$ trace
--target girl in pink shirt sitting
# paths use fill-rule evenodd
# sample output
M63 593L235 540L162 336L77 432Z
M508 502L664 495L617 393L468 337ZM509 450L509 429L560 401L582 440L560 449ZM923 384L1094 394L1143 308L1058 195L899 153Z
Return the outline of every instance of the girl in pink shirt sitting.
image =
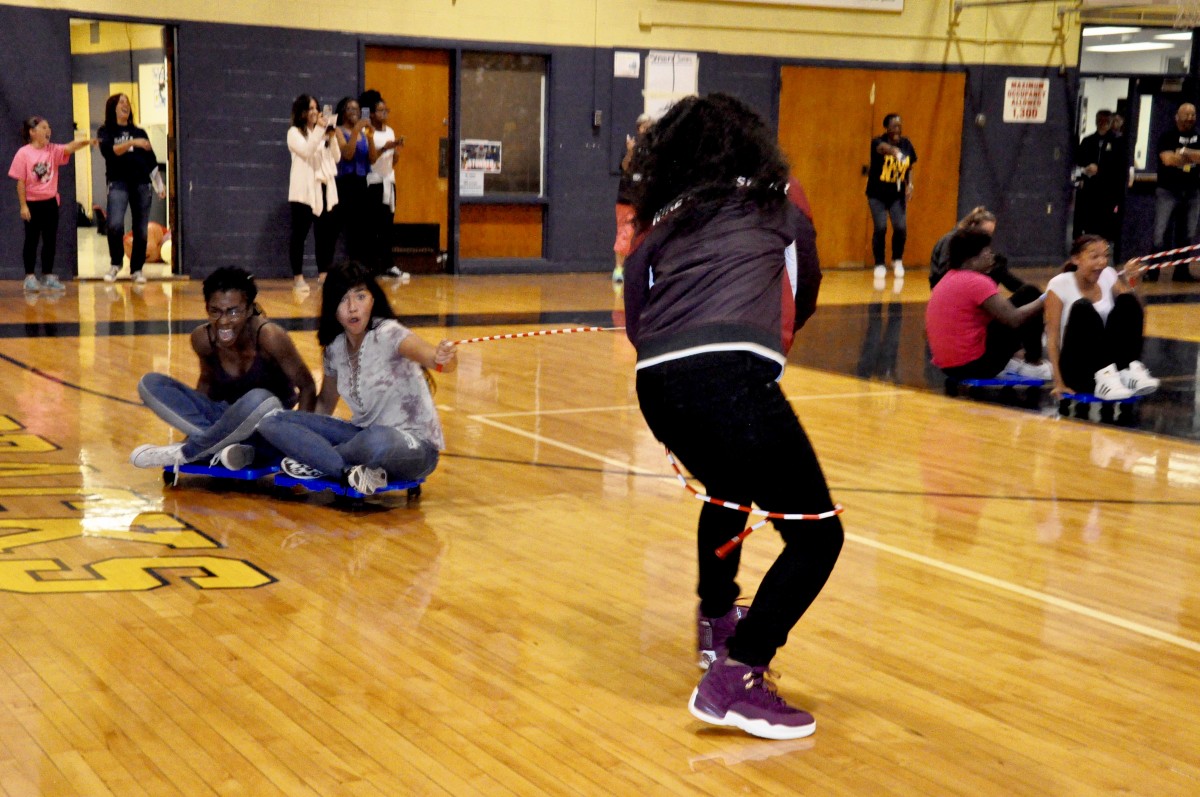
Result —
M22 138L26 143L15 155L8 174L17 181L17 192L21 218L24 220L25 232L23 255L25 274L24 289L33 293L43 288L47 290L62 290L64 286L53 272L59 211L59 196L58 189L59 167L66 164L73 153L84 147L97 144L95 140L81 139L62 145L50 142L51 129L47 120L38 116L31 116L22 122ZM38 238L42 240L42 266L43 282L39 284L35 271Z

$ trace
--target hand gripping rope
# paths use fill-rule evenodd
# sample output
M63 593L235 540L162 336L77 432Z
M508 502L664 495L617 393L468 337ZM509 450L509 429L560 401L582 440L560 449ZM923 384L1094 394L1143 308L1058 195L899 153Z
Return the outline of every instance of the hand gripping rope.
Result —
M747 528L715 550L716 557L723 559L747 537L772 519L785 520L799 520L810 521L827 519L844 513L844 508L839 504L835 504L834 509L816 514L770 512L711 497L701 493L689 484L680 469L670 450L666 450L666 456L683 487L699 500L748 514L764 518Z
M1142 263L1131 275L1135 280L1148 271L1157 270L1193 262L1200 261L1200 254L1194 254L1187 257L1155 263L1148 263L1147 261L1156 260L1194 251L1200 249L1200 244L1188 246L1149 254L1131 259L1130 263Z
M472 343L539 336L567 334L586 332L613 331L623 331L625 327L578 327L580 328L556 329L541 330L532 332L488 336L464 339L452 341L455 346ZM436 367L439 373L442 369L440 365Z

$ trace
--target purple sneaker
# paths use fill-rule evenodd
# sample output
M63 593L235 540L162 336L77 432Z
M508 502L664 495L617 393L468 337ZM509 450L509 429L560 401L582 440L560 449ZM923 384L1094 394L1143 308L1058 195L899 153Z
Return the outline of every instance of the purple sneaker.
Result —
M767 678L771 674L767 667L753 667L729 661L722 653L712 664L691 696L689 707L691 714L702 721L715 725L736 727L754 736L778 740L794 739L811 735L815 730L815 720L810 713L791 707L777 694L774 684Z
M749 607L735 604L726 615L716 618L707 618L697 607L697 636L698 666L702 669L707 670L718 654L724 652L727 640L732 636L738 623L749 612Z

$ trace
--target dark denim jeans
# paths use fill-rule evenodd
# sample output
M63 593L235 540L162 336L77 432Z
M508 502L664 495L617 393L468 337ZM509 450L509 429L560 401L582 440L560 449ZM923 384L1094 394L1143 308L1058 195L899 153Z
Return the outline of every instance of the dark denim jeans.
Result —
M181 452L185 462L200 461L207 465L206 460L229 445L237 443L251 444L256 450L256 461L264 461L279 457L278 453L255 433L256 426L268 413L283 408L280 400L268 390L259 388L249 391L231 405L225 402L218 402L167 375L152 372L147 374L139 381L138 392L143 401L159 418L188 435Z
M876 265L885 264L885 243L888 217L890 216L893 230L892 243L892 252L893 260L902 260L907 237L906 216L906 200L903 196L888 203L873 197L868 197L868 202L872 216L873 224L872 250Z
M425 478L435 469L439 459L437 447L402 430L384 426L361 427L340 418L303 411L285 411L272 414L259 423L258 432L286 456L317 469L329 477L337 479L350 467L357 465L385 469L389 481L411 480Z
M721 352L690 356L637 371L638 403L650 428L713 497L784 513L819 513L834 507L819 462L795 413L774 378L779 366L747 352ZM828 579L844 542L841 522L835 517L818 521L772 521L786 544L759 586L748 613L727 645L731 658L753 666L767 665ZM736 548L723 560L714 551L745 528L748 518L744 513L706 502L699 511L698 540L700 609L706 616L717 617L729 611L740 592L736 581L741 548Z
M122 267L124 251L123 244L125 214L127 207L131 213L132 245L130 257L130 273L135 274L142 270L145 261L147 245L147 234L152 197L152 189L150 184L131 185L123 181L115 181L108 184L107 234L111 265L118 268Z

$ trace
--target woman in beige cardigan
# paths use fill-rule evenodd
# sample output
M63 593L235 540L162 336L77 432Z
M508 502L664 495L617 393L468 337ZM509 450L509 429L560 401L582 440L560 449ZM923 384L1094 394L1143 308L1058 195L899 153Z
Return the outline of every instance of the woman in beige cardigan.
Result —
M339 203L335 180L340 151L336 142L333 121L318 110L318 99L303 93L292 104L292 126L288 129L287 142L291 157L291 166L288 197L291 212L290 263L296 290L307 290L302 270L305 244L310 227L314 232L319 285L323 280L332 262L337 236L337 227L332 210Z

